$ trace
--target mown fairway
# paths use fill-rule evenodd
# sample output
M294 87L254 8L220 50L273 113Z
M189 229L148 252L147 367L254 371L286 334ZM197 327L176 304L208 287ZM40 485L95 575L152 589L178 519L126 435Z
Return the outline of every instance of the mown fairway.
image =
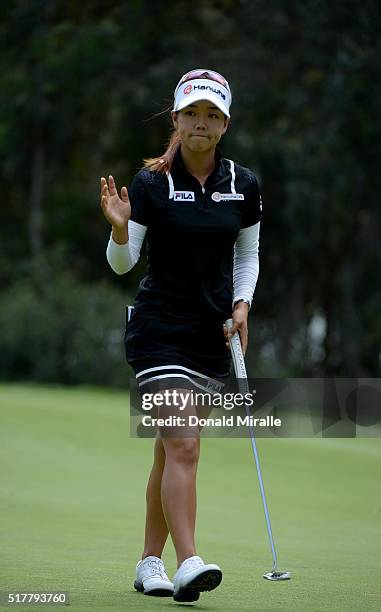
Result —
M172 610L180 607L170 599L149 598L135 592L132 587L135 565L141 551L144 525L145 484L151 461L152 441L129 438L128 398L126 393L104 390L2 385L0 391L1 440L0 515L0 591L69 591L72 610ZM223 583L216 591L202 595L193 609L228 611L365 611L381 609L380 585L381 513L380 475L381 447L379 438L367 439L325 439L259 440L258 444L279 558L279 568L292 570L293 580L283 583L271 583L262 579L262 572L271 570L271 558L250 442L246 439L203 440L198 485L198 552L205 560L218 563L224 571ZM172 545L169 540L163 557L171 577L175 572L175 563ZM28 610L57 609L50 606L27 606Z

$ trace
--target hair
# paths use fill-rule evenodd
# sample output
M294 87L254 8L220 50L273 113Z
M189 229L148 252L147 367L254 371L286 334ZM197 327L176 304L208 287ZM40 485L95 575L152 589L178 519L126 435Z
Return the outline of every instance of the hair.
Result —
M144 164L143 167L148 169L152 171L157 171L163 173L170 172L175 154L180 145L181 141L180 137L177 130L173 130L170 136L170 138L165 151L162 155L158 157L148 158L143 160Z

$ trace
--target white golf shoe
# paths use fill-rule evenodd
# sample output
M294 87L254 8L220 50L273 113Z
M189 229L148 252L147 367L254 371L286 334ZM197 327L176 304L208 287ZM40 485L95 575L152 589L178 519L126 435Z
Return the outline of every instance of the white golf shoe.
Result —
M173 597L174 587L172 583L169 579L165 571L164 565L161 559L155 556L149 556L137 562L136 571L136 579L134 583L134 587L137 591L142 592L146 595L161 597Z
M184 560L177 571L173 579L174 589L174 600L178 602L189 602L198 600L200 592L213 590L219 585L222 579L222 571L216 564L205 564L200 557L196 555Z

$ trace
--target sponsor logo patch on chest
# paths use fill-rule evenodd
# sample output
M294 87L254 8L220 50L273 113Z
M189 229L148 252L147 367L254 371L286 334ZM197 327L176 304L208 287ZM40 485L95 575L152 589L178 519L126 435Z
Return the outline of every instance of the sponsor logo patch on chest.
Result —
M195 201L195 193L191 191L174 191L174 200L177 201Z
M211 196L212 200L216 202L224 201L243 200L244 200L244 194L238 193L226 193L214 192Z

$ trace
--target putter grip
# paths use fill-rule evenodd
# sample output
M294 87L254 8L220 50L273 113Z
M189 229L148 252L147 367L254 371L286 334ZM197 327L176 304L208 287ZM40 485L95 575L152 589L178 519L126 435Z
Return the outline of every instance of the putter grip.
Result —
M239 334L237 331L229 340L235 373L238 380L242 384L244 380L247 385L247 375L244 358L241 345ZM233 323L232 319L227 319L225 325L230 333Z

